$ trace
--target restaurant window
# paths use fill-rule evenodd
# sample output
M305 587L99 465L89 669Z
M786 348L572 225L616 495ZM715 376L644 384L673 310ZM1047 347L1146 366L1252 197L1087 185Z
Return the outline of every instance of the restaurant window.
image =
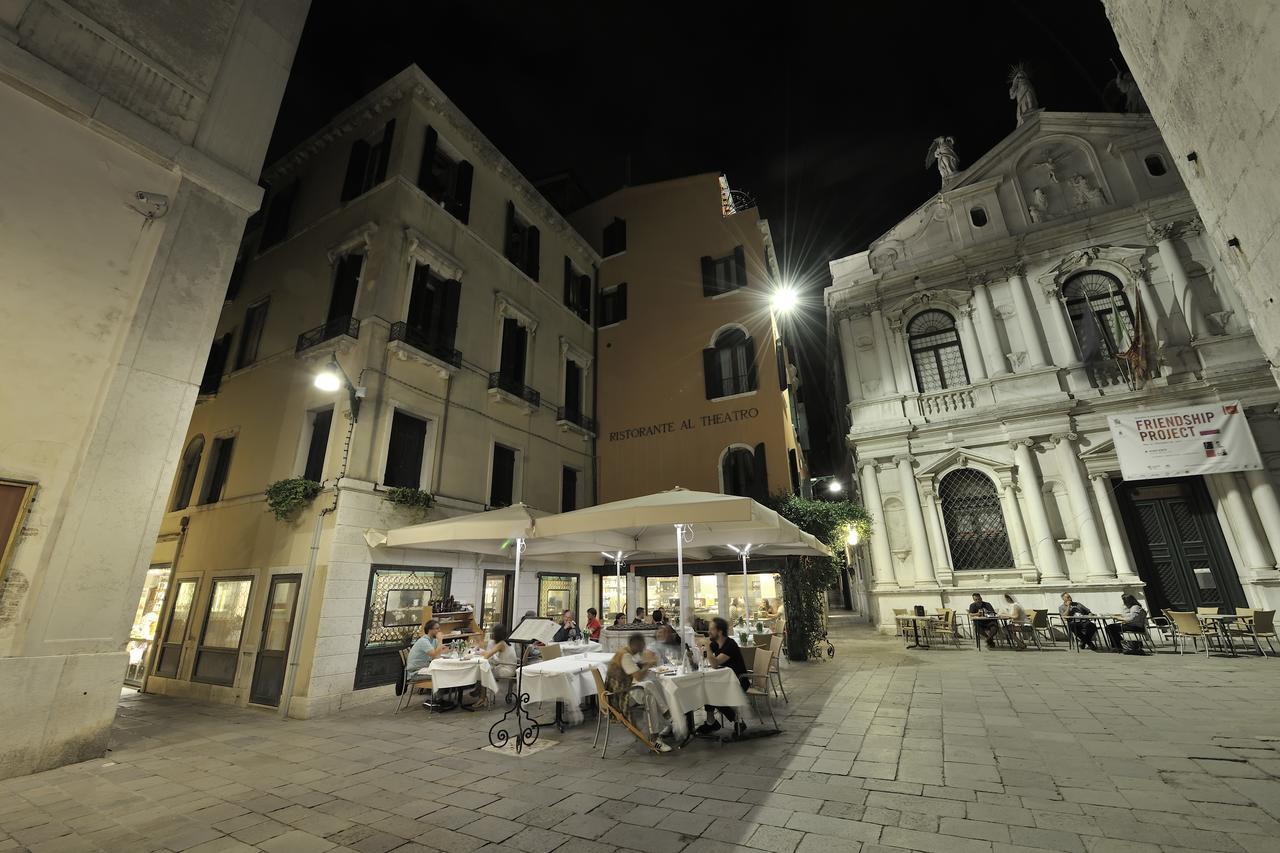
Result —
M921 393L925 393L968 385L969 381L954 318L948 313L938 310L926 310L913 317L907 326L908 341L918 389Z
M711 347L703 350L703 361L706 399L715 399L755 391L757 386L756 354L754 340L738 325L723 330L717 335Z
M427 126L419 170L418 185L430 198L438 203L448 212L464 224L468 223L473 176L473 166L447 147L433 127Z
M744 246L737 246L731 254L720 258L705 256L701 257L703 296L715 296L748 286Z
M228 333L214 340L211 345L210 350L199 389L199 395L212 395L217 393L224 375L227 359L230 352L232 336Z
M201 633L192 680L207 683L231 686L234 682L245 620L252 587L252 578L217 578L212 584L206 618Z
M373 566L371 572L354 687L359 689L394 683L401 676L400 650L411 644L425 620L423 608L442 601L448 597L450 590L450 570L443 568L429 568Z
M645 582L645 589L646 595L645 606L650 614L656 609L662 609L667 617L673 621L678 621L678 605L679 599L677 577L646 577Z
M628 575L624 573L620 578L615 574L606 574L601 576L601 619L606 627L612 625L614 617L620 613L626 617L625 622L631 622L631 615L628 611L628 604L626 600L626 594Z
M688 582L690 597L690 608L693 619L707 622L720 615L717 575L713 574L689 575Z
M960 468L949 473L940 480L938 492L948 540L955 570L1012 568L1013 562L1005 525L1001 502L994 483L988 476L972 468Z
M154 672L159 676L171 678L177 677L181 660L182 651L187 637L197 586L197 579L182 579L177 582L173 600Z
M590 322L592 291L592 280L589 274L580 273L574 266L570 258L565 256L564 263L563 304L585 322Z
M613 287L602 289L600 293L600 309L598 313L598 319L600 328L624 321L627 316L627 283L623 282Z
M578 509L578 484L579 474L578 470L568 466L562 466L561 499L561 512L568 512Z
M428 421L409 414L397 408L393 413L388 444L386 465L384 470L383 485L390 487L421 489L423 468L428 431Z
M573 610L575 617L581 616L578 606L579 584L580 580L577 575L546 573L538 573L538 615L557 620L565 609Z
M237 353L235 369L239 370L252 364L257 361L269 304L269 300L262 300L248 308L241 334L240 344Z
M756 445L755 450L740 446L729 448L722 457L722 494L750 497L763 503L768 497L766 458L765 444L761 443Z
M603 230L602 251L602 257L608 257L625 251L627 246L626 221L620 218L615 217L612 222L605 226Z
M192 496L206 441L202 435L197 435L191 439L184 452L179 469L171 511L183 510L189 506Z
M361 195L384 181L387 173L395 127L395 119L386 122L377 142L371 142L367 139L359 139L353 142L349 155L346 173L339 201L345 202Z
M460 300L460 283L455 280L447 280L438 275L426 264L416 263L414 269L406 325L412 333L410 343L422 346L427 353L441 352L450 355L455 346Z
M514 449L495 443L493 447L491 479L489 494L489 508L500 508L512 505L515 493L517 458L517 453Z
M204 505L217 502L222 499L228 477L235 437L229 436L214 439L211 448L210 460L199 504Z
M268 204L258 248L259 253L287 239L292 210L299 186L298 181L295 181L271 194Z
M307 420L307 428L306 453L304 458L302 478L317 483L322 482L334 409L333 406L308 413Z
M747 575L747 582L744 586L742 573L728 573L727 580L728 610L731 623L735 623L740 618L749 618L752 623L769 617L768 612L771 607L775 614L781 602L782 587L780 575L773 573L752 573Z
M537 282L539 276L540 246L539 232L536 226L529 223L517 213L514 203L508 201L507 206L507 215L504 245L506 258L530 278Z
M1120 281L1112 275L1097 271L1088 271L1072 277L1062 287L1062 296L1076 336L1083 360L1087 363L1110 358L1129 349L1134 337L1134 317L1128 298Z
M157 634L157 628L167 589L171 569L169 565L151 566L146 574L135 617L131 626L126 650L128 659L124 681L132 686L141 687L150 651Z

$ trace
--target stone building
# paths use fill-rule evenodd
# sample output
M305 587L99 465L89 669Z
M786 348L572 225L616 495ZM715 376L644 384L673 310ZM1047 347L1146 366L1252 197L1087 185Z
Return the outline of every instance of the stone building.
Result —
M7 331L0 346L7 378L0 396L0 695L0 778L102 755L116 710L129 627L195 398L207 348L246 219L260 204L258 176L308 6L306 0L196 4L19 0L0 4L0 198L1 317Z
M418 67L410 67L355 103L263 173L270 190L261 221L247 233L220 319L152 560L155 581L173 576L146 676L146 691L228 703L276 706L284 698L288 713L302 718L388 697L401 668L398 650L419 619L396 620L397 602L453 599L475 605L485 628L531 609L589 606L593 590L581 567L526 561L519 602L512 602L512 561L465 554L371 548L364 533L521 502L550 513L595 502L592 293L599 257ZM270 484L295 477L324 484L323 490L286 521L268 513L264 494ZM320 390L313 379L335 362L354 389ZM429 510L395 503L392 498L429 501Z
M1056 607L1064 590L1103 612L1113 612L1123 591L1143 595L1152 607L1275 605L1280 598L1280 513L1272 473L1280 463L1277 388L1167 148L1151 119L1144 115L1034 112L992 150L943 181L942 190L861 253L831 262L834 284L825 292L830 331L844 376L838 391L864 501L877 523L864 549L869 614L877 623L892 625L892 609L917 605L965 607L972 592L1013 594L1027 607ZM1196 403L1241 400L1268 471L1123 482L1108 426L1108 415Z

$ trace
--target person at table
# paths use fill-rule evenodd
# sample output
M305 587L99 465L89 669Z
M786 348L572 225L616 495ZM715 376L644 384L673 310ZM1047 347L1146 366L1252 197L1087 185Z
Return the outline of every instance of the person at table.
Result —
M598 641L603 627L598 615L598 611L594 608L589 608L587 612L588 616L588 621L586 627L586 631L591 640Z
M553 642L560 643L571 641L578 641L582 639L583 635L581 628L576 624L573 611L566 609L561 613L560 627L556 632L553 638Z
M1004 598L1007 608L1009 632L1015 649L1021 651L1027 648L1025 637L1027 631L1031 630L1030 621L1022 605L1010 594L1005 593Z
M482 656L491 662L495 678L514 678L517 662L515 650L508 641L509 632L505 625L499 624L494 626L491 634L491 638Z
M747 689L749 685L747 670L742 652L736 641L729 634L729 625L723 617L714 617L709 626L710 652L708 660L712 669L727 668L733 671L743 689ZM718 712L733 725L734 735L738 736L746 729L745 722L738 720L736 709L729 707L706 705L707 721L696 730L698 734L706 735L718 730L723 726L713 715Z
M444 654L446 647L440 640L440 624L438 620L429 619L424 627L424 634L412 646L406 660L406 672L413 673L429 666L431 662Z
M636 608L634 618L632 624L637 625L644 625L648 623L648 612L645 607L641 606Z
M973 600L968 608L968 612L974 625L974 630L983 636L989 649L995 647L995 639L1000 629L1000 624L996 616L994 608L990 603L983 600L981 594L973 593Z
M677 665L682 661L683 644L675 630L670 625L664 624L659 626L655 634L655 645L657 654L664 664Z
M766 598L762 600L761 611L765 616L772 616L776 613L775 609L769 599Z
M659 663L658 657L653 651L646 649L644 636L635 632L628 639L627 647L614 654L606 669L606 690L619 710L625 710L625 702L630 701L644 708L650 738L661 752L669 752L672 748L661 739L670 730L666 723L666 706L660 685L647 677Z
M1147 613L1132 594L1126 594L1121 598L1126 611L1115 617L1120 621L1106 625L1105 629L1108 641L1113 650L1122 651L1122 636L1125 631L1138 632L1146 632Z
M656 626L666 624L667 621L662 609L655 609L652 613L652 625Z
M615 616L612 627L616 629L626 627L626 617L625 613L618 612Z
M1072 617L1089 616L1093 615L1089 608L1082 604L1074 602L1070 593L1064 592L1061 596L1063 604L1058 608L1060 616L1081 647L1098 651L1096 640L1097 627L1091 620Z

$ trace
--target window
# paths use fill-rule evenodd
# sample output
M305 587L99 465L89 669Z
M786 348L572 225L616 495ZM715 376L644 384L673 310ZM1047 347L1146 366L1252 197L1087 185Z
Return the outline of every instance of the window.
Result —
M177 582L176 592L155 669L156 675L173 678L177 676L181 658L182 648L186 640L197 584L196 579L184 579Z
M472 164L448 152L441 142L435 129L427 126L425 139L419 171L418 186L432 199L441 205L448 212L464 224L468 223L473 175Z
M460 283L455 280L446 280L435 274L426 264L415 265L406 324L412 334L410 342L430 353L452 354L456 339L460 298Z
M238 370L253 364L258 358L260 345L268 309L269 301L264 300L249 307L242 330L241 337L234 368Z
M793 448L788 448L788 467L792 493L798 496L801 490L799 461L797 450Z
M722 466L722 490L723 494L746 496L762 502L768 497L767 471L765 445L761 443L756 445L754 452L746 447L734 447L727 450L723 457Z
M227 481L235 437L229 436L214 439L211 449L211 456L207 474L199 503L203 505L221 501Z
M775 352L777 365L779 386L782 391L788 390L789 385L786 352L785 347L781 340L775 341Z
M1159 154L1152 154L1144 157L1144 164L1148 174L1154 177L1158 177L1166 175L1168 170L1164 160Z
M422 568L373 566L371 574L354 685L357 690L395 682L404 674L399 654L413 639L422 622L423 608L430 605L437 611L450 592L451 570L444 568Z
M243 284L247 271L248 259L246 254L240 254L236 260L229 281L224 301L228 303L233 302L238 295Z
M380 141L372 144L364 139L357 140L352 144L341 194L340 201L345 202L361 195L381 183L386 178L395 126L395 119L390 119L384 126Z
M516 453L514 449L495 443L493 450L489 503L489 508L498 508L510 506L513 502L515 493Z
M502 381L512 385L524 386L528 338L528 331L516 318L506 317L503 320L499 367Z
M294 181L272 195L269 201L258 249L260 253L286 239L288 235L291 213L298 189L298 182Z
M744 248L738 245L730 255L720 258L705 256L701 259L704 296L713 296L729 292L747 286L747 274Z
M715 399L757 390L757 378L754 341L739 327L732 327L718 333L712 347L703 350L706 399Z
M984 208L980 206L975 206L969 209L969 216L973 226L981 228L988 224L988 217Z
M954 320L950 314L939 310L926 310L916 315L907 326L908 341L918 388L921 394L970 384Z
M231 346L231 334L227 333L216 339L212 343L199 389L199 395L209 395L216 394L220 387Z
M626 600L627 592L628 575L624 572L620 578L615 574L606 574L601 577L601 618L606 626L612 625L613 615L622 614L627 617L626 621L631 621Z
M307 448L302 476L305 480L322 483L334 408L330 407L311 412L308 417L308 429Z
M626 221L615 217L611 223L603 229L602 256L606 257L626 251Z
M771 573L756 573L747 575L745 585L742 573L728 573L727 580L727 594L729 598L729 616L731 623L740 617L750 618L754 615L759 620L766 602L775 610L782 602L782 585L780 575Z
M428 422L397 409L393 413L386 464L383 480L385 486L420 489L428 426Z
M1089 271L1077 275L1068 280L1062 288L1063 298L1080 348L1082 359L1087 363L1111 358L1130 347L1134 333L1134 316L1121 282L1109 274L1096 271Z
M942 478L938 490L947 536L956 570L1006 568L1014 566L1006 531L1001 504L993 481L983 473L970 468L953 470Z
M187 508L190 503L205 444L204 436L196 435L188 444L179 467L178 477L171 512Z
M250 599L252 578L220 578L213 581L207 614L201 634L192 680L229 686L234 683L245 619Z
M578 509L577 491L578 487L578 476L579 472L575 469L564 465L562 469L561 498L561 512L568 512Z
M513 203L509 201L507 205L507 219L504 245L506 258L530 278L537 282L539 276L540 244L538 229L519 216Z
M333 287L326 322L331 323L348 323L353 316L364 259L364 255L360 253L350 253L338 259L335 266Z
M600 308L598 314L600 327L611 325L625 320L627 315L627 285L625 281L613 287L604 289L600 292Z
M538 573L538 615L558 620L561 613L566 609L574 611L576 617L578 613L579 576L573 575Z
M571 358L566 358L564 362L564 408L567 419L577 423L581 422L583 389L583 372L580 366Z
M591 276L587 274L580 274L573 265L570 259L567 255L564 259L564 274L563 303L585 322L590 322L592 291L592 285Z

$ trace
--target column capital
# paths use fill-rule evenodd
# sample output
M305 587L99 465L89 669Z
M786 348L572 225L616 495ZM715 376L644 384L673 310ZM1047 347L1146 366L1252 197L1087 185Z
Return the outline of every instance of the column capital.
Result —
M1149 240L1153 243L1158 243L1172 238L1176 230L1175 224L1171 222L1167 223L1158 223L1153 220L1148 220L1147 225L1147 235Z
M1102 472L1092 472L1088 474L1089 479L1094 481L1105 480L1109 481L1113 473L1104 471Z
M1202 219L1198 214L1186 222L1183 228L1183 234L1189 236L1194 236L1202 234L1207 230Z
M1042 291L1048 300L1062 300L1062 283L1055 281L1042 282Z
M1066 432L1062 433L1055 433L1050 436L1051 443L1057 446L1063 443L1074 444L1078 439L1078 434L1073 432Z
M983 287L987 286L991 278L990 272L982 271L967 274L966 278L970 286L974 288Z
M897 315L885 318L890 332L895 333L900 333L903 328L903 319L901 315Z
M857 465L859 472L869 467L879 471L879 461L873 457L869 457L864 459L859 459Z
M1026 270L1025 262L1020 259L1013 260L1013 262L1003 265L1002 270L1006 278L1012 278L1021 276L1025 276Z
M968 303L958 306L957 313L959 319L965 321L971 321L975 310L971 303Z
M1033 439L1029 438L1018 439L1010 440L1008 443L1010 450L1016 451L1020 447L1030 449L1035 443Z
M900 466L904 462L911 466L916 460L915 456L909 453L893 455L892 459L893 463Z

